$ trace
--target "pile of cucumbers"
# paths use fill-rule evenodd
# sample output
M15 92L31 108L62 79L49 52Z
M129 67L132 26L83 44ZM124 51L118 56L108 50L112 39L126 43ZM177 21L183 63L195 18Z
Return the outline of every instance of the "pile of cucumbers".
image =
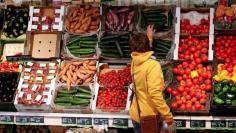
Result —
M73 89L68 91L66 87L62 87L61 89L60 87L57 93L57 95L54 101L55 104L59 106L66 106L64 107L71 106L88 106L90 104L91 94L91 90L90 92L87 88L77 87L73 87L71 88Z
M94 35L90 36L70 36L70 37L67 42L67 45L66 45L71 54L75 56L76 57L80 57L84 55L85 56L94 55L96 52L96 46L98 39L97 40L97 35Z
M130 58L131 50L129 42L130 36L131 38L131 33L116 34L110 33L105 33L101 38L99 43L98 44L99 49L100 47L101 52L101 56L105 58L107 57L110 58Z
M172 41L168 40L156 39L155 38L153 42L153 46L152 48L157 59L166 59L166 57L170 50L172 46Z
M141 13L141 28L146 29L147 26L150 25L154 25L154 27L158 32L163 31L167 31L171 29L172 25L172 18L173 18L171 10L161 9L144 9Z

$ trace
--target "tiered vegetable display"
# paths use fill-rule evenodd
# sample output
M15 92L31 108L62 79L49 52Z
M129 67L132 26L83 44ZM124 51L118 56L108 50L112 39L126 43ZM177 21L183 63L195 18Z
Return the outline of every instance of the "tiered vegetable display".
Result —
M69 92L66 87L60 87L62 88L57 88L59 89L57 93L57 95L54 101L56 105L63 106L88 106L90 104L91 96L91 91L86 88L82 87L73 87L71 91L70 89Z
M66 46L71 54L76 57L90 57L94 56L94 55L96 52L96 46L98 39L97 41L97 36L95 35L90 36L84 37L80 36L76 36L70 37L68 41L67 40L67 44Z
M106 13L105 20L105 25L107 30L112 31L133 31L135 27L136 22L135 21L135 12L134 7L125 7L121 6L119 7L106 7L108 8Z
M65 22L65 26L66 30L70 33L82 34L90 32L97 32L99 28L100 22L100 11L99 7L95 7L90 5L79 5L81 6L71 7L66 17Z
M199 25L193 24L193 25L191 24L189 19L181 19L180 24L180 33L185 33L190 34L194 35L193 34L199 35L200 34L208 34L209 32L209 21L210 23L209 19L204 19L204 18L200 20L200 24Z
M99 44L98 42L98 45L101 51L101 55L102 57L119 58L130 58L131 50L130 46L129 41L131 34L132 33L118 34L114 34L108 33L101 37Z
M130 66L127 67L121 70L115 71L117 70L113 70L109 72L99 75L99 82L100 88L98 93L97 104L97 108L100 109L108 111L116 111L114 112L120 111L125 109L127 100L128 90L128 85L132 82L131 77Z
M19 9L12 7L8 7L5 12L5 19L3 29L3 33L6 37L11 38L16 38L20 36L26 32L28 23L28 18L29 12L27 8L23 9Z
M92 81L93 78L95 73L96 73L96 61L94 60L80 60L82 61L78 61L64 62L64 64L62 64L61 69L58 75L60 83L66 83L68 91L69 90L70 90L71 85L80 85L84 83L88 83Z
M165 9L152 9L146 8L148 9L144 9L141 13L141 28L146 29L147 26L150 25L154 25L154 28L158 31L165 31L170 29L172 25L172 17L173 17L171 12L169 9L169 11Z

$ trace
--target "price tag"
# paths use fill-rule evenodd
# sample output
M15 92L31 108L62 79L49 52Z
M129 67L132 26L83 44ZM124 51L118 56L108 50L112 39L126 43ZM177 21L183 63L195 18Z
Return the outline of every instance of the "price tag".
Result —
M232 120L228 121L228 128L236 128L236 121L235 120Z
M27 116L16 116L16 123L28 123L29 121L29 117Z
M226 128L226 121L224 120L212 120L211 123L211 127L214 128Z
M94 118L94 125L108 125L108 119L106 118Z
M113 120L113 124L112 122L113 127L117 127L120 128L118 127L123 128L128 128L128 119L116 118L114 119Z
M62 117L62 124L65 125L72 125L76 124L76 118L74 117Z
M175 119L176 127L185 128L186 126L186 120L176 120Z
M1 115L0 118L0 122L9 123L13 123L14 121L14 116L8 115Z
M42 116L32 116L29 118L29 122L32 123L44 123L44 117Z
M82 126L92 126L92 118L77 118L77 125Z
M193 128L205 128L205 120L191 120L190 123L190 127Z

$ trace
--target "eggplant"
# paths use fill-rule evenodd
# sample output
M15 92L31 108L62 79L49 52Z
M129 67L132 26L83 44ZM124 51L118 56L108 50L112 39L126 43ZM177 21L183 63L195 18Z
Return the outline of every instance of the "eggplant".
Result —
M117 15L115 14L113 10L109 10L109 12L110 12L112 17L114 21L114 27L116 28L119 24L119 19Z
M107 18L107 20L110 26L111 25L113 28L114 22L111 12L110 14L110 11L109 11L106 16Z
M129 13L127 19L127 23L130 24L133 22L134 18L134 12L135 14L134 10L130 12Z
M124 27L125 23L125 13L121 13L123 14L120 14L120 24L122 28Z
M130 11L132 9L128 7L124 7L120 9L115 13L126 13Z

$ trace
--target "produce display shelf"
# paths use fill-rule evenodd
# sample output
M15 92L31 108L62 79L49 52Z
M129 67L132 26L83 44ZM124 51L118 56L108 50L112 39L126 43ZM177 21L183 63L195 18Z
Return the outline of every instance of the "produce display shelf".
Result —
M78 114L56 113L43 113L15 112L0 112L0 124L5 124L28 125L49 125L68 126L89 127L97 125L102 125L110 127L127 128L131 128L133 127L132 122L129 116L130 115L112 114L112 113L104 115L105 114ZM220 116L222 117L214 116L174 116L174 119L176 123L177 129L186 129L199 130L203 129L222 130L235 130L236 128L236 117L230 117Z

